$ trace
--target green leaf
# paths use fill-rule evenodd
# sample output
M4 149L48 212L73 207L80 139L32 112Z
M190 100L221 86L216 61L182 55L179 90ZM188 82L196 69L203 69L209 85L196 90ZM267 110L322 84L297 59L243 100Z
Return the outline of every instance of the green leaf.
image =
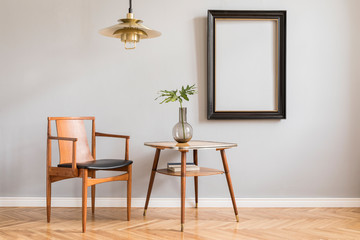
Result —
M171 90L161 90L158 92L158 96L154 99L157 100L160 98L163 98L160 104L171 102L176 102L177 100L180 104L181 107L183 100L189 101L189 97L187 96L194 95L196 92L196 88L195 84L191 85L186 85L186 87L182 86L181 89Z

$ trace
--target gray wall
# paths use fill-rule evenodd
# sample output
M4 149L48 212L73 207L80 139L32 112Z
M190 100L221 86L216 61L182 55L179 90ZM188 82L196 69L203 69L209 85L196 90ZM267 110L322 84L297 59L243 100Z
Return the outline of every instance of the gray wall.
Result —
M142 145L146 141L171 139L171 129L177 120L177 104L159 105L154 99L158 90L178 88L182 85L196 83L200 92L188 103L189 121L194 129L194 138L234 142L239 144L239 148L227 151L236 197L360 197L360 151L359 144L360 102L359 87L360 67L359 1L353 0L212 0L192 1L134 0L134 16L144 20L144 24L162 32L161 38L141 41L136 51L125 51L122 44L117 40L101 36L96 32L102 28L114 24L117 19L125 17L129 1L109 0L104 1L84 0L0 0L0 162L0 197L39 197L45 194L46 116L73 116L94 115L97 119L97 131L131 134L131 157L134 161L133 197L145 197L154 151ZM287 120L255 120L207 121L206 116L206 17L208 9L261 10L282 9L288 11ZM229 197L224 176L200 178L200 197ZM179 197L179 179L157 175L152 197ZM121 141L101 139L98 143L98 157L115 157L122 153ZM79 196L80 180L72 180L54 184L53 196ZM98 186L98 195L103 197L124 196L125 183L110 183ZM214 151L204 151L199 154L200 164L221 169L219 154ZM174 152L165 152L162 156L160 166L165 166L167 160L176 161L179 156ZM190 183L189 192L193 191Z

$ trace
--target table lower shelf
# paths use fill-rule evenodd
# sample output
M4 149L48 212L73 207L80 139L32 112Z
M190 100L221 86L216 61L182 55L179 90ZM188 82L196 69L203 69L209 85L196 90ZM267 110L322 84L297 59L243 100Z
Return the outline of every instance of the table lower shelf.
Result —
M202 167L200 167L200 170L196 171L187 171L186 173L186 177L203 176L208 176L213 175L222 174L225 172L217 169L214 169ZM169 171L168 169L158 169L157 171L158 173L173 176L181 176L181 172L180 171L178 172Z

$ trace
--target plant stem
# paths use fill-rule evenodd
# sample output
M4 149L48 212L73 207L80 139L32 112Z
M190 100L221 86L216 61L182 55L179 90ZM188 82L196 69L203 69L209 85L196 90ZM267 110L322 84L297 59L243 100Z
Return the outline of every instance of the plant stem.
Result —
M180 104L181 110L180 111L181 115L181 119L183 131L183 138L185 141L186 138L185 133L184 122L183 109L181 101Z

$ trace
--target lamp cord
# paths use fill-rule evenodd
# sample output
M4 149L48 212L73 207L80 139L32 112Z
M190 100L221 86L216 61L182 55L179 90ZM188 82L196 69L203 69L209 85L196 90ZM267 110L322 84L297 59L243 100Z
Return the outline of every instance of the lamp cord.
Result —
M133 12L132 5L132 0L129 0L129 13L132 13Z

